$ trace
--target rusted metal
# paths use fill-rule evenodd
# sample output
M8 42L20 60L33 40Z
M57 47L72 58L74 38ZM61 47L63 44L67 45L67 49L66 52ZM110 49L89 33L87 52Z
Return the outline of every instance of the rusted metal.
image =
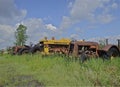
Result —
M73 49L72 47L73 51L72 53L71 50L68 51L70 52L67 54L77 57L83 53L84 52L89 56L93 57L94 56L98 56L97 51L99 47L97 46L99 46L97 42L83 41L74 41L76 42L72 42L71 41L70 46L72 45L74 45ZM69 49L72 49L70 47L69 47Z
M89 58L94 57L110 57L114 55L114 56L118 56L120 51L116 45L109 45L111 44L107 45L101 49L99 49L99 44L96 42L82 41L74 41L76 42L71 42L70 45L71 46L73 47L69 47L69 50L68 55L75 56L73 57L78 57L83 53L87 54L87 56L91 57ZM107 43L107 40L106 41Z
M101 49L107 52L109 49L113 47L118 49L119 48L115 45L110 44L108 45L107 45L103 48Z
M14 46L12 47L13 51L12 54L17 54L20 49L24 48L24 46Z
M43 44L43 52L47 54L52 53L66 53L66 49L67 49L71 41L71 40L63 38L64 39L55 40L55 39L53 36L51 40L42 40L39 42Z
M98 46L98 43L96 42L84 41L74 41L76 42L72 42L70 43L74 43L78 45L91 46Z

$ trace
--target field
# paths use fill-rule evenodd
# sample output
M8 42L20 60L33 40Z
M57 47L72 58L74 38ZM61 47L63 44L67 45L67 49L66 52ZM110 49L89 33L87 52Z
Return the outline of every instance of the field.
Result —
M43 57L39 54L34 54L36 55L26 55L18 56L6 55L0 56L0 87L39 87L58 86L62 87L69 86L75 86L73 87L80 86L107 86L120 87L120 58L116 58L111 60L107 60L103 61L102 59L92 59L83 63L83 64L78 61L72 60L65 57L64 58L57 55L52 56L47 56Z

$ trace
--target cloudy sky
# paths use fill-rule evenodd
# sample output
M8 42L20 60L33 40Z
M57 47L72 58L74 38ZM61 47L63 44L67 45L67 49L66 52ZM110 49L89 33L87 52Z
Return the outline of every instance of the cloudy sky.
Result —
M58 39L61 38L73 38L80 39L93 40L97 38L111 38L116 39L120 38L120 0L0 0L0 48L4 48L8 46L11 46L15 40L14 35L14 33L19 24L23 24L28 27L27 28L27 33L29 37L27 43L31 42L36 43L42 38L46 36L49 38L53 37L53 36Z

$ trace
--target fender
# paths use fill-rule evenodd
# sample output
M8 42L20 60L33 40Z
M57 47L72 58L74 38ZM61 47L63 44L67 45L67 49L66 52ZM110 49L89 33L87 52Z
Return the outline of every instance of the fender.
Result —
M101 49L107 52L108 51L112 48L115 48L120 52L119 48L115 45L114 45L108 44L110 45L107 45L103 48Z
M111 56L117 57L115 56L120 56L120 52L119 48L115 45L109 45L105 46L102 50L106 52L108 55L109 53L109 57L110 56L113 57Z

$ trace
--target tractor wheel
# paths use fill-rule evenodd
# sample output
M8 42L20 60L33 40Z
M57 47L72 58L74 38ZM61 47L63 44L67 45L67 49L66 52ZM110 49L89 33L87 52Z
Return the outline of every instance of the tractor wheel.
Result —
M111 59L112 58L120 56L120 54L119 50L116 48L113 47L109 49L108 52L107 52Z
M35 46L31 48L30 53L34 54L35 52L40 51L40 47L39 46Z
M109 57L108 53L104 53L101 58L102 58L104 62L104 60L109 60L110 59L110 55Z
M18 55L20 55L24 54L29 53L29 49L27 48L22 48L18 53Z

